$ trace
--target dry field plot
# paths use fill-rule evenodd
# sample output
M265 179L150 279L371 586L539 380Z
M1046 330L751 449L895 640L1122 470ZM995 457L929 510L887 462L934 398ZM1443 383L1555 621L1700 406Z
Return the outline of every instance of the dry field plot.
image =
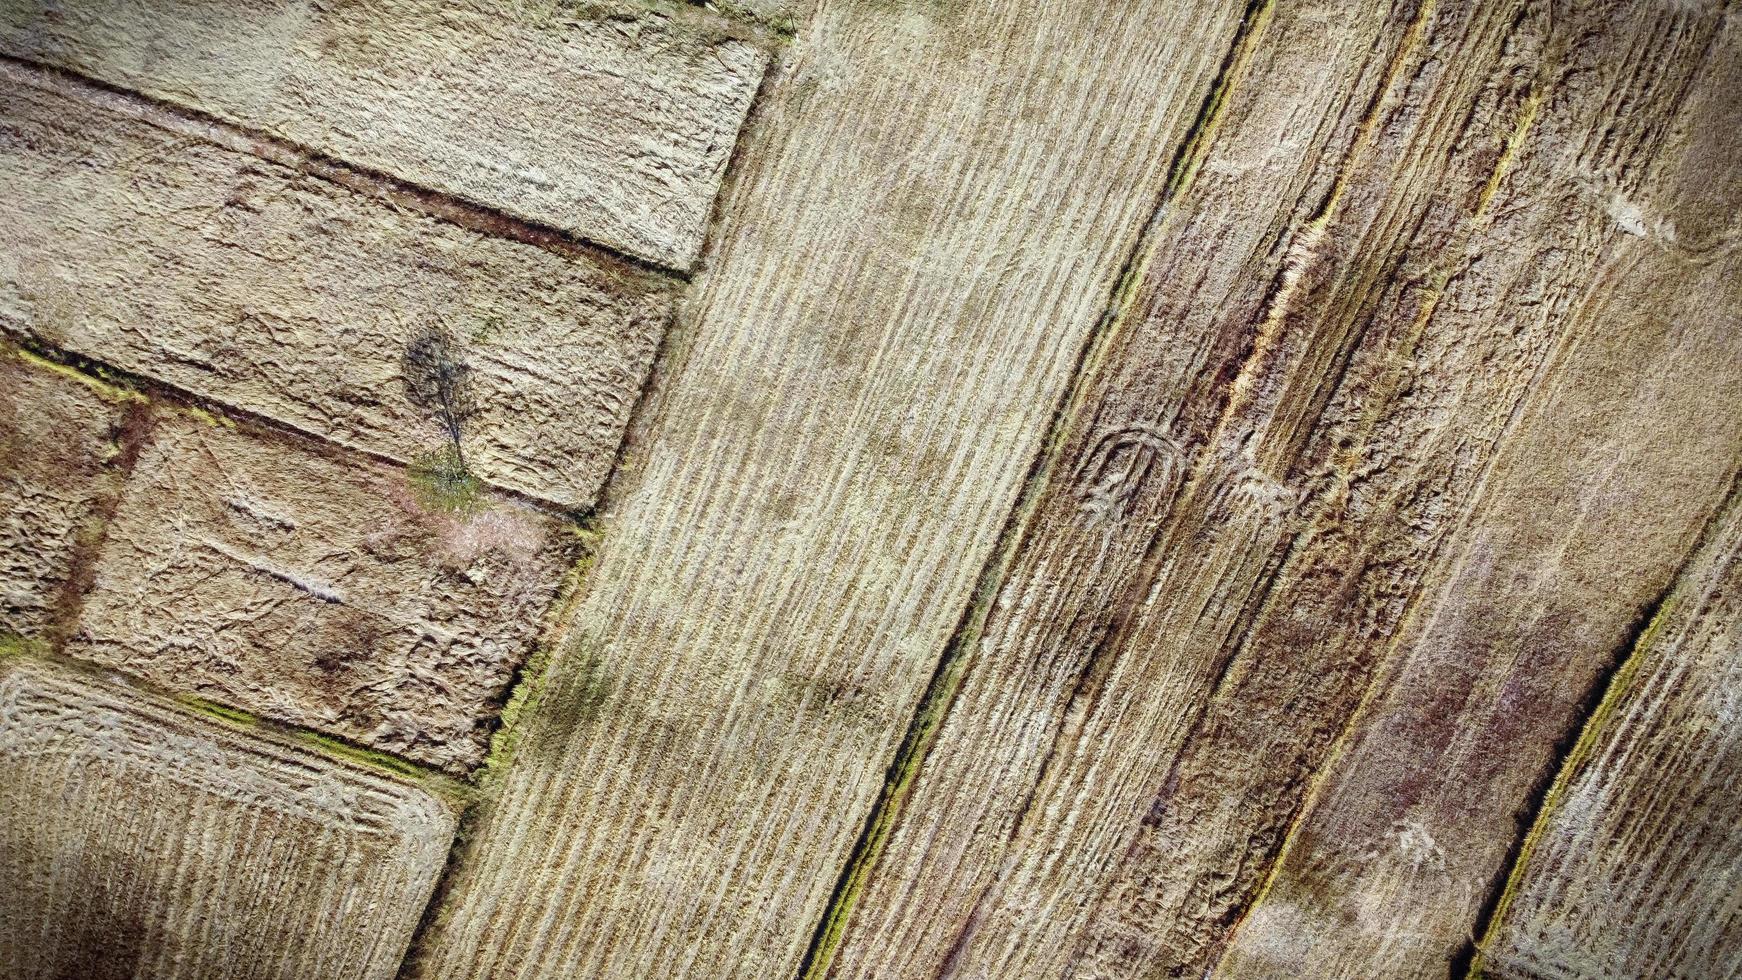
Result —
M0 0L0 978L975 980L1195 978L1712 978L1742 975L1742 322L1742 10L1722 0L1075 0L1045 5L949 0L528 0L511 4L422 0Z

